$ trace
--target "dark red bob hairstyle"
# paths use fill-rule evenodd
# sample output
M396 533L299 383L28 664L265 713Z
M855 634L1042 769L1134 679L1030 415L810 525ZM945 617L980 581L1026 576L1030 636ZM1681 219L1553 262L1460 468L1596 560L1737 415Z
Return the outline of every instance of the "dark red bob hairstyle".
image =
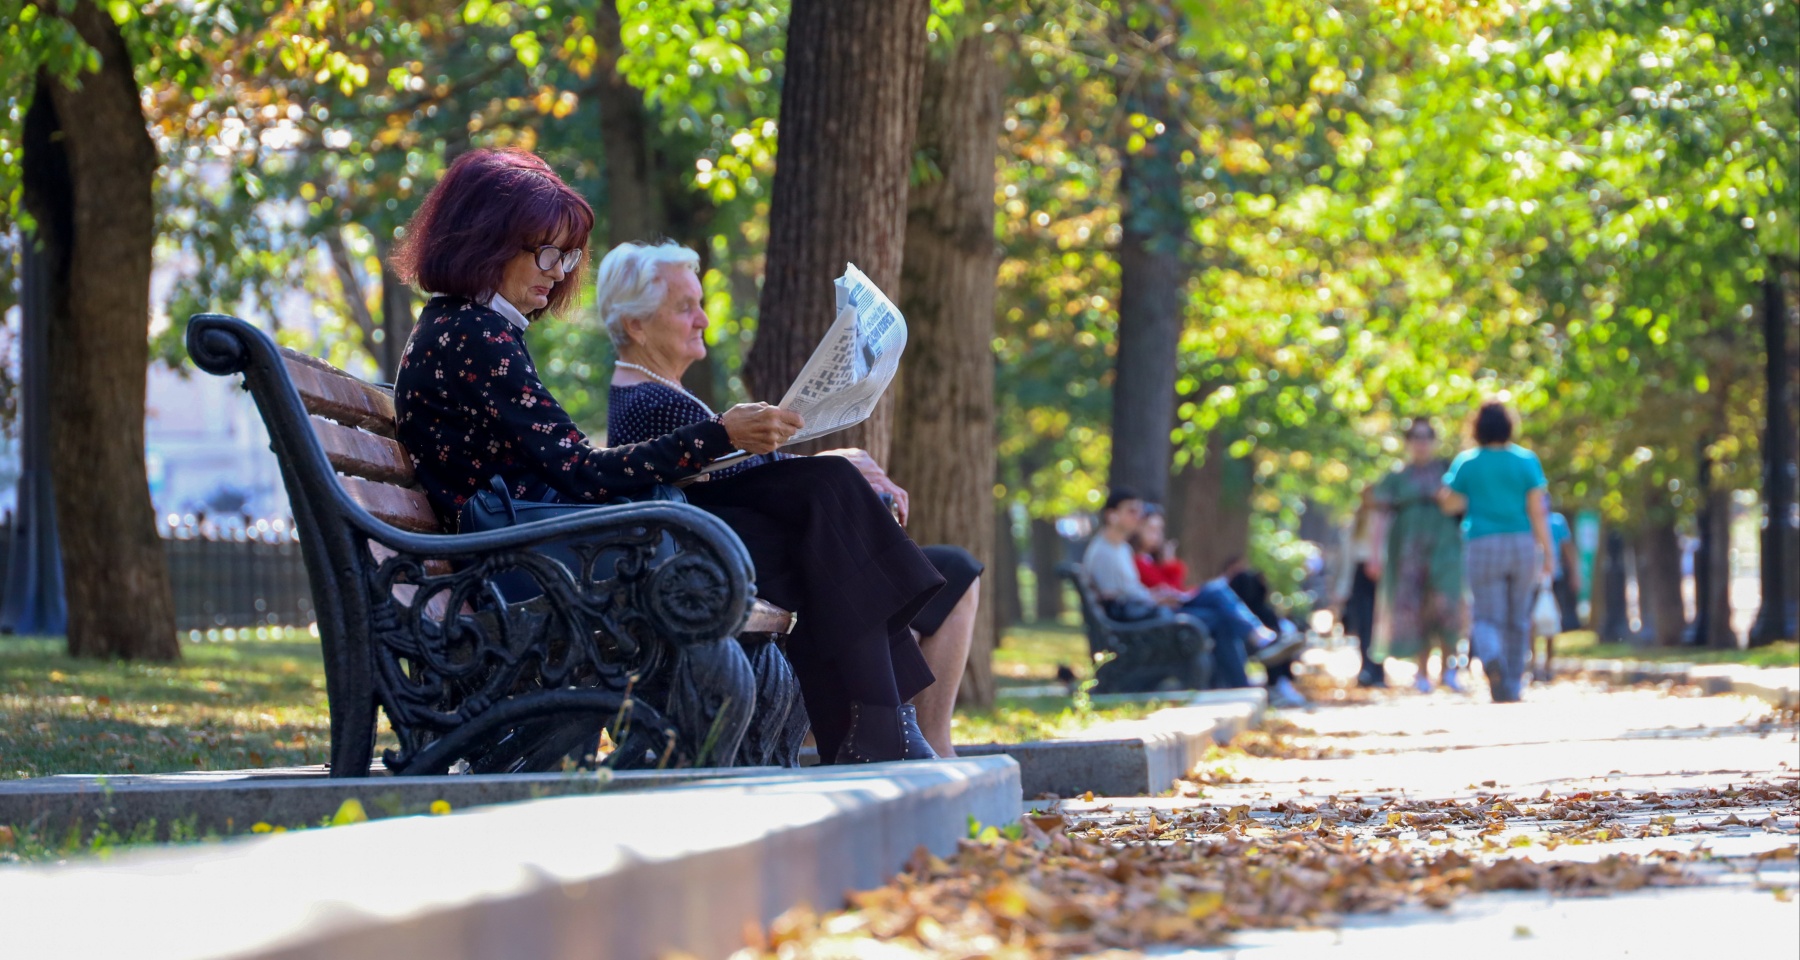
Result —
M485 303L499 288L507 262L522 251L548 244L586 250L595 219L590 205L540 158L522 150L476 149L459 156L429 193L407 226L392 259L392 267L404 279L428 293L454 295ZM586 260L552 288L546 311L559 311L578 291Z

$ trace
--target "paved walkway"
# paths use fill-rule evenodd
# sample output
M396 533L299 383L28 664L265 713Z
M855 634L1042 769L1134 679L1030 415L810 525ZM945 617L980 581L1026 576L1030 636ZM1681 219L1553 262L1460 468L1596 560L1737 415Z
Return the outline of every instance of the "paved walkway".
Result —
M1531 688L1521 705L1492 705L1484 694L1385 692L1369 702L1272 713L1278 756L1224 758L1195 797L1064 803L1065 812L1117 824L1157 814L1163 819L1242 804L1261 822L1291 828L1320 809L1373 810L1359 829L1424 849L1452 844L1495 857L1528 857L1538 863L1597 860L1612 854L1690 853L1682 867L1705 881L1702 885L1596 897L1549 896L1543 893L1481 893L1459 897L1445 910L1413 905L1385 914L1349 915L1339 928L1321 931L1254 931L1236 935L1231 946L1183 953L1268 958L1335 956L1580 957L1690 957L1719 952L1768 957L1800 957L1800 864L1795 855L1800 803L1795 787L1800 760L1792 714L1772 717L1767 704L1735 697L1698 697L1650 689L1614 690L1569 680ZM1499 832L1452 822L1409 826L1403 809L1427 810L1438 801L1457 801L1479 811L1504 800L1519 811Z

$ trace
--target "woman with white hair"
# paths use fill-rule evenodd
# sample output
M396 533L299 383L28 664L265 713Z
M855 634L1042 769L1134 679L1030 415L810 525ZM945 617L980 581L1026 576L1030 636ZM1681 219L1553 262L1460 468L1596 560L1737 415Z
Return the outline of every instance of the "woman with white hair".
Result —
M447 529L457 530L481 490L498 482L515 499L599 505L691 477L733 449L771 453L803 426L798 415L763 404L745 404L633 445L594 446L574 423L536 374L523 333L536 318L573 300L594 219L590 206L537 157L522 151L473 150L460 156L429 194L410 224L395 266L420 287L433 292L406 347L395 387L396 429L430 501ZM930 758L935 756L905 702L932 684L932 675L908 626L945 583L853 466L838 458L798 458L693 488L688 501L722 519L739 535L754 560L759 594L799 615L789 648L804 651L795 664L823 762L856 762Z
M601 316L619 356L610 394L608 428L610 443L639 443L711 420L714 411L680 385L681 377L692 363L706 356L704 333L709 321L703 306L696 253L672 241L659 244L624 243L609 252L599 267L597 298ZM932 545L922 550L947 584L910 622L934 681L910 699L918 725L938 756L954 756L950 728L955 698L971 644L979 600L980 562L960 546ZM717 470L686 490L692 502L706 502L712 479L745 478L770 473L765 467L810 459L846 460L868 481L869 488L892 497L897 517L903 525L909 509L908 497L865 450L840 449L805 458L777 452L757 456ZM829 678L820 672L820 659L828 653L819 640L795 636L787 648L818 736L820 713L834 709L821 688ZM759 593L778 605L786 604L759 584ZM835 643L827 632L810 635ZM760 572L762 562L751 547Z

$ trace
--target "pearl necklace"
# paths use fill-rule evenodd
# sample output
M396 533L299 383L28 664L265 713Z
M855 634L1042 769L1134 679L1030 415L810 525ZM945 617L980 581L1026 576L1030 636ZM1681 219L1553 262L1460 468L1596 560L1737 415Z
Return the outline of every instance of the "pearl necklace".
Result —
M688 397L705 409L709 416L716 416L715 412L706 403L695 396L677 381L662 376L644 366L621 360L615 360L615 367L629 369L645 375L655 381Z

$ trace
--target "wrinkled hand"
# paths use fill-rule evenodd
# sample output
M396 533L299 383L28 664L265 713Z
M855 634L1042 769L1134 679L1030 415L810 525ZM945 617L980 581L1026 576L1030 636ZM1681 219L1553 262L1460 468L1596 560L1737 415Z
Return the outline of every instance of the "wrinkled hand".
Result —
M885 493L893 495L898 522L904 527L909 516L909 495L888 476L883 468L864 450L856 447L819 452L819 456L839 456L851 462L877 493Z
M1380 559L1374 558L1363 561L1363 564L1365 573L1371 581L1379 582L1383 571L1383 563Z
M739 449L752 454L764 454L772 452L784 444L804 426L804 419L798 414L761 402L735 405L720 416L720 423L727 431L730 441Z

